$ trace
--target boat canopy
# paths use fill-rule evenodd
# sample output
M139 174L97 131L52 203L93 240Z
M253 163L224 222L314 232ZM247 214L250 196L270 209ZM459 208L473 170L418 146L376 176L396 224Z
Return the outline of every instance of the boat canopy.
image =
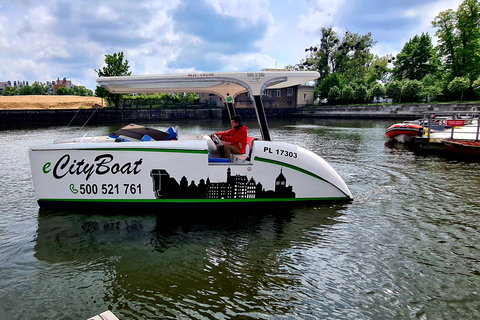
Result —
M104 88L110 92L115 94L138 93L164 93L183 92L212 93L218 95L226 102L228 96L234 98L241 93L248 92L254 99L254 104L263 139L266 140L271 140L261 99L261 94L266 89L276 89L294 86L310 82L319 78L319 73L315 71L252 71L254 72L208 73L198 73L176 74L131 76L99 77L97 81L100 87ZM235 111L231 103L227 103L227 105L230 116L234 115Z
M183 92L202 92L213 93L221 97L226 100L228 94L234 98L236 96L241 93L248 92L253 96L260 95L264 89L275 89L289 87L305 83L319 78L319 73L315 71L262 71L258 72L206 73L171 74L159 75L126 76L102 77L97 79L97 84L112 93L122 94L129 93L160 93Z

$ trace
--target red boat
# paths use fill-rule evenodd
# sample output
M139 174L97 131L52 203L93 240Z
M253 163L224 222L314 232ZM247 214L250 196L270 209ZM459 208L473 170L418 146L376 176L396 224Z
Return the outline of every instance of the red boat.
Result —
M480 141L472 140L449 139L447 140L443 140L443 143L447 151L458 155L474 157L480 157Z
M409 123L398 123L391 126L386 130L385 134L388 138L397 140L399 142L406 142L410 141L413 137L417 136L421 136L423 133L423 127L417 124Z

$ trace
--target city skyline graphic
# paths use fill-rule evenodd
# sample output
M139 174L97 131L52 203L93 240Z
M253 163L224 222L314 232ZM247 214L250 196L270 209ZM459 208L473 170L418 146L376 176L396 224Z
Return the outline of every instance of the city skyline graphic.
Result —
M230 166L226 172L226 180L221 182L211 182L209 177L202 179L197 184L192 180L189 184L187 179L184 175L179 182L174 178L164 169L154 169L150 172L153 182L153 190L157 199L243 199L266 198L295 198L295 192L293 192L293 186L287 185L287 180L283 173L282 167L279 174L275 180L275 190L265 190L261 182L257 183L253 177L249 178L245 175L232 175Z

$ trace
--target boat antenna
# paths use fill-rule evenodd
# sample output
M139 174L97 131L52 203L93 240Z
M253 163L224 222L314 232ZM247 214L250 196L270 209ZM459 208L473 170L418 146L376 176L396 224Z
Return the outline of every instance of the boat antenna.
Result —
M82 130L92 117L98 109L101 106L97 104L94 105L96 106L95 109L90 116L85 122L81 128L81 130Z
M68 124L64 129L62 133L59 138L60 138L64 135L63 134L70 126L80 111L81 110L82 110L80 106ZM81 130L82 130L91 118L93 115L98 109L101 106L97 104L95 104L96 107L94 111L86 121L81 128ZM87 97L83 103L84 104L89 99L88 95ZM103 97L102 99L102 104L103 106Z

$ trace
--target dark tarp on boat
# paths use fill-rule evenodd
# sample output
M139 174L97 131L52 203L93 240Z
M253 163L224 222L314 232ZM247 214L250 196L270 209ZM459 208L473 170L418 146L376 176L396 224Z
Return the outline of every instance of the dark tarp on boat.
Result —
M176 134L173 128L169 128L168 132L166 132L159 130L138 125L134 124L130 124L114 132L111 136L136 139L137 140L142 140L146 136L147 136L156 141L169 140L176 139Z

